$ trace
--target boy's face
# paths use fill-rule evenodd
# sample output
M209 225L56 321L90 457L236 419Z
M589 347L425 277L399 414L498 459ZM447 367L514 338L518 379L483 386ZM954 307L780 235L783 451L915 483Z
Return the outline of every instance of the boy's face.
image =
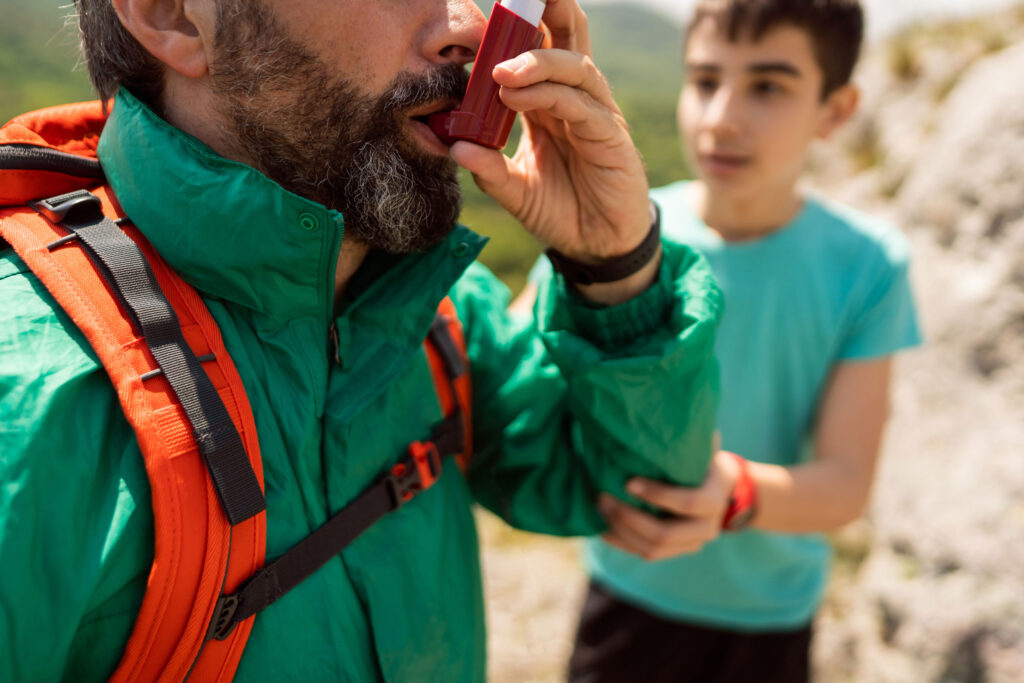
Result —
M847 85L821 100L823 73L815 58L812 43L805 31L789 24L770 28L757 43L743 36L736 42L730 42L713 20L705 19L692 29L685 54L686 76L678 107L679 122L692 167L698 172L711 192L738 199L769 193L791 192L803 170L810 145L815 138L825 138L852 114L858 97L854 87Z

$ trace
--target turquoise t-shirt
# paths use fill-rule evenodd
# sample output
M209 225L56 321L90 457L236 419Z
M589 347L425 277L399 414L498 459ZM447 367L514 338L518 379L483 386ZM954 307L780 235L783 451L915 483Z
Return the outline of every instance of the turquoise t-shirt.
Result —
M808 460L812 454L816 407L830 372L837 363L883 357L921 342L908 276L908 241L893 227L841 206L811 196L793 221L765 238L739 243L726 243L694 214L688 196L692 184L683 182L652 190L652 197L661 205L665 237L691 245L706 256L725 294L725 312L715 349L721 367L722 389L718 420L723 448L757 461L788 465ZM810 620L824 592L831 552L823 535L771 533L749 530L723 535L696 554L651 563L594 539L588 541L586 559L592 577L622 598L661 616L742 630L775 630L802 626Z

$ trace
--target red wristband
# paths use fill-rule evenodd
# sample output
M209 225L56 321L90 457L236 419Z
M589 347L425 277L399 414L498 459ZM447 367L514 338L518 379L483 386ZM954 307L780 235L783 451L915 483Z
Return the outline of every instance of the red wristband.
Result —
M739 474L730 497L730 502L722 521L722 529L729 531L737 531L749 527L757 511L757 488L756 483L750 473L749 465L747 460L735 453L724 451L735 460L739 469Z

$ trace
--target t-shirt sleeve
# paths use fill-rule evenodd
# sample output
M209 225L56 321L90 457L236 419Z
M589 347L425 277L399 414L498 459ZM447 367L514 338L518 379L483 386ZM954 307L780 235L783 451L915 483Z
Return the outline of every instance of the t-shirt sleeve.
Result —
M898 244L887 250L883 263L874 269L873 282L865 288L866 293L857 311L853 314L849 331L844 340L839 355L841 360L863 360L882 357L921 344L922 340L909 274L909 253L904 240L900 240Z

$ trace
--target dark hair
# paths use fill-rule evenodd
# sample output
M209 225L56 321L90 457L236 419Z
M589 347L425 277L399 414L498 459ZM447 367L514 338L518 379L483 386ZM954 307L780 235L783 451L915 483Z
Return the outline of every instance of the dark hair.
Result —
M114 96L120 86L128 88L133 94L160 112L164 83L164 65L147 51L122 24L110 0L73 0L78 22L81 51L93 85L103 102ZM258 6L258 0L218 0L216 8L217 29L243 11L254 11Z
M811 39L816 59L824 75L822 98L826 97L839 88L849 83L860 52L864 30L863 12L859 0L699 0L685 35L687 41L696 26L706 19L712 19L725 34L729 41L735 42L748 36L757 42L771 29L783 24L795 26L805 31Z
M110 0L74 0L78 21L82 54L93 85L102 100L106 101L114 95L119 87L123 85L148 104L158 107L163 87L163 68L160 62L146 51L121 23Z

